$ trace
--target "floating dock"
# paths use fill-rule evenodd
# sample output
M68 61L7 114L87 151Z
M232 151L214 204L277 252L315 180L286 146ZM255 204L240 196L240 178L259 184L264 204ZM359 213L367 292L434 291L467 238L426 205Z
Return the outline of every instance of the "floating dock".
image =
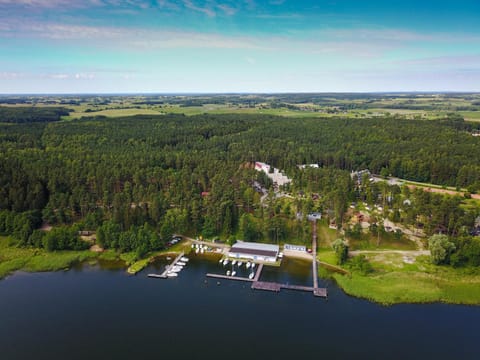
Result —
M168 278L167 274L169 270L175 266L178 261L185 255L183 251L182 253L175 258L171 264L166 266L165 270L160 274L156 274L152 273L148 274L147 276L151 278L157 278L166 279Z

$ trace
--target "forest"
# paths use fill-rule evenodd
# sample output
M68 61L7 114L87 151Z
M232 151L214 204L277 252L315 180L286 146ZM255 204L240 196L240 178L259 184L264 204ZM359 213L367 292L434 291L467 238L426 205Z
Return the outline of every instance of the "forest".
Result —
M480 189L480 138L471 135L472 125L457 116L446 119L429 121L397 119L392 117L367 119L288 118L278 116L233 114L221 115L143 115L116 118L90 117L72 121L48 120L47 113L60 115L62 110L50 110L45 114L32 112L37 117L29 123L26 116L12 124L12 118L1 115L0 136L0 233L11 235L23 246L43 247L50 250L83 248L77 234L83 229L96 231L99 245L121 251L136 251L140 257L150 250L161 249L174 233L228 239L240 238L253 241L310 241L310 228L303 214L319 210L355 236L355 229L345 226L350 203L382 204L384 216L406 225L419 226L428 234L442 232L454 237L468 237L478 215L478 208L464 205L463 199L373 183L360 186L351 179L350 171L368 169L374 173L394 176L410 180L468 189L472 194ZM294 198L276 196L273 185L265 175L254 170L254 161L262 161L283 170L294 181L283 189ZM61 229L46 235L38 229L44 222ZM269 191L266 197L254 187L256 182ZM299 169L298 165L315 163L319 168ZM462 239L460 248L469 248L470 240ZM456 263L472 261L456 256Z
M68 109L61 107L4 107L0 106L0 122L7 123L23 123L44 122L48 122L59 121L63 115L64 116L68 115L70 111Z

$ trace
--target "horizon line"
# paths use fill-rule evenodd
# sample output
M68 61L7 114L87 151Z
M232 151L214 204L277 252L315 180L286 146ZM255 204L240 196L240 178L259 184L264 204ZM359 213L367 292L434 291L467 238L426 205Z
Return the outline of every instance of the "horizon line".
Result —
M0 93L0 97L15 96L94 96L131 96L154 95L164 96L181 95L185 96L188 95L194 96L203 95L277 95L300 94L312 95L319 94L480 94L480 90L471 91L455 90L433 90L419 91L415 90L409 91L398 91L392 90L390 91L277 91L279 92L271 91L258 92L254 91L250 92L246 91L230 92L155 92L83 92L79 93L69 92L61 93L49 92L43 93L37 92L27 93Z

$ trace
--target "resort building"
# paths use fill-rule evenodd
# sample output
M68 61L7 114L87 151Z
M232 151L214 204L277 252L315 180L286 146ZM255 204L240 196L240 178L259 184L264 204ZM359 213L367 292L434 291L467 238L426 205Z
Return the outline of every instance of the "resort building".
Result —
M279 245L257 243L238 241L231 247L229 251L228 256L234 258L250 259L254 261L271 262L276 262L279 252Z
M282 186L287 184L293 181L289 178L278 169L277 168L273 168L273 172L271 172L271 166L265 163L261 162L255 162L255 170L265 172L270 179L278 186Z

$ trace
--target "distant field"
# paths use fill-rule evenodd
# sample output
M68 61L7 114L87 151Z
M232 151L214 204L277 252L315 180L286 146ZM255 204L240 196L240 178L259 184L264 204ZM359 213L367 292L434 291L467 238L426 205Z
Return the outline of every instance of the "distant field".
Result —
M101 116L112 117L130 116L137 115L157 115L161 114L159 111L145 108L137 109L110 109L94 112L75 112L71 113L67 119L77 119L83 117Z
M19 107L64 107L72 110L71 114L63 119L68 120L99 115L110 117L165 114L172 113L189 115L238 113L243 114L267 114L287 117L356 118L382 117L387 114L400 116L409 119L422 119L427 120L443 118L450 113L462 114L467 121L480 121L480 94L400 94L231 94L167 95L123 95L101 96L93 95L65 96L31 96L23 97L17 96L5 97L5 103L0 99L0 106Z
M460 111L462 112L458 112L466 119L464 120L473 121L480 121L480 111Z

